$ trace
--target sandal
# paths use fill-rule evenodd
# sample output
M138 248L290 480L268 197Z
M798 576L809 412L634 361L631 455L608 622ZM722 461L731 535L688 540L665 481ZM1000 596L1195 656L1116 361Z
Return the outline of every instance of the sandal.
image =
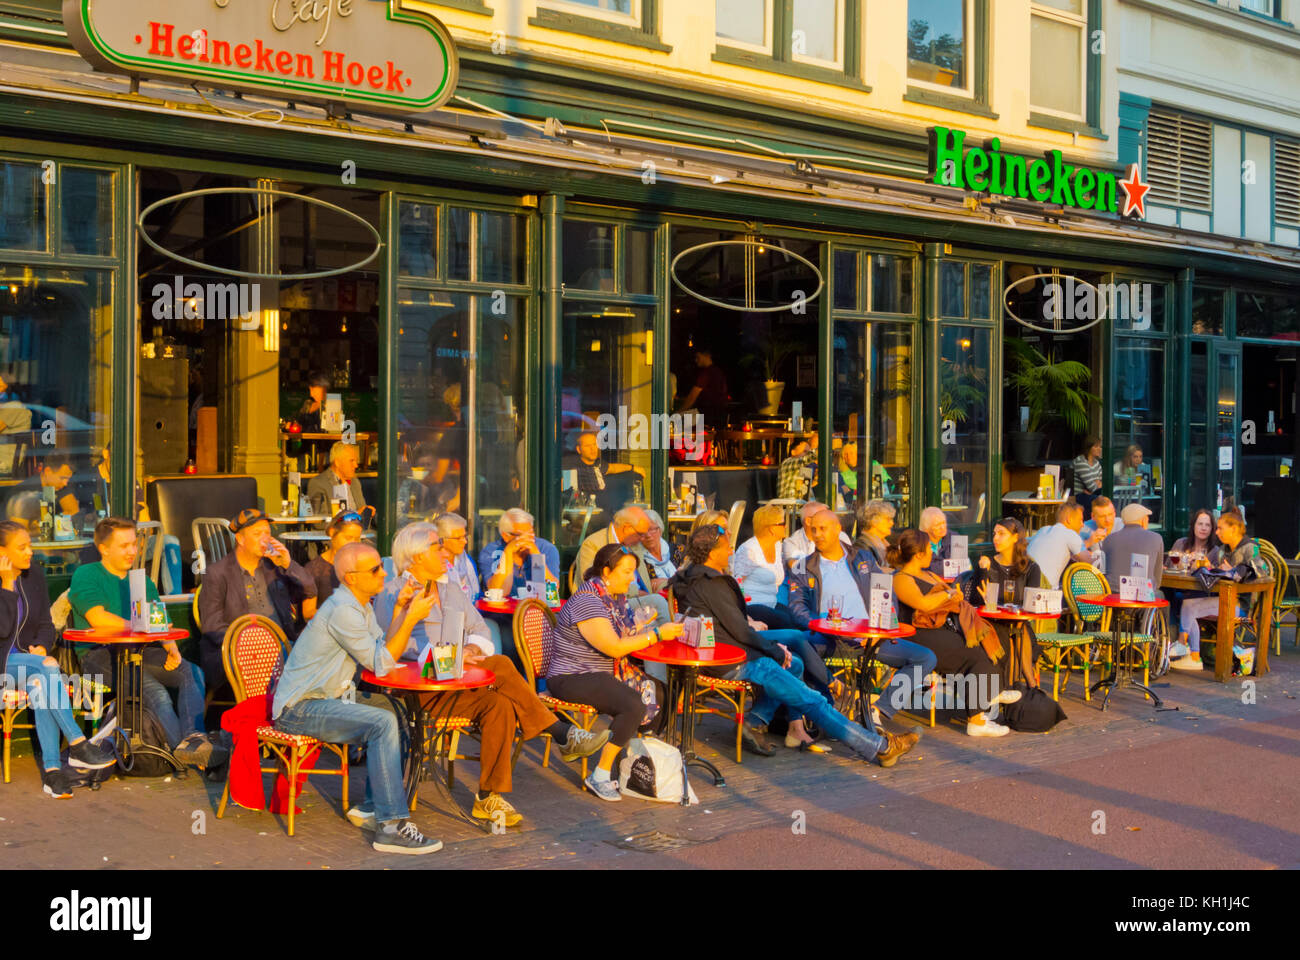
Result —
M803 742L799 743L798 748L799 752L804 753L828 754L832 752L831 748L819 742Z

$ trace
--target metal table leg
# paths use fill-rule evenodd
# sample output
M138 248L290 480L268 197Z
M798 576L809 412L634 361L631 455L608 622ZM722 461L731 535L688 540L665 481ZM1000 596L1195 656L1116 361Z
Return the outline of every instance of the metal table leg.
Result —
M683 708L680 747L683 757L683 805L689 805L689 789L686 776L686 768L692 764L704 767L713 775L715 786L725 786L725 779L717 768L709 761L697 756L695 752L694 733L696 719L697 667L687 666L682 668L681 682L685 685L683 692Z

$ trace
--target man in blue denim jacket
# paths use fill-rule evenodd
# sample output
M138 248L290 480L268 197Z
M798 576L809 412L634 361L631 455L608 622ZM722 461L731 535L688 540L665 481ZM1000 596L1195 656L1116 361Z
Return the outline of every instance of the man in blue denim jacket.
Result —
M811 620L825 616L830 595L842 597L841 616L845 619L867 618L870 607L870 582L872 573L886 573L868 550L843 546L840 520L831 510L825 509L807 519L808 534L816 550L808 556L794 561L788 567L789 607L797 624L806 629ZM924 679L936 667L936 653L919 644L899 639L882 641L876 648L876 658L896 670L893 677L877 703L880 717L889 719L901 708L921 706L912 702L916 691L922 688Z
M340 548L334 562L341 586L322 604L293 647L275 689L272 715L275 727L285 733L307 735L332 743L358 743L366 745L367 777L365 802L346 814L355 825L374 830L373 848L384 853L423 854L441 850L442 842L424 836L408 818L409 808L403 780L398 720L383 698L355 694L354 681L358 665L380 676L392 671L406 648L413 628L428 616L437 597L417 592L412 584L404 587L397 597L390 626L386 633L378 624L371 600L383 589L386 576L380 556L372 545L354 542Z

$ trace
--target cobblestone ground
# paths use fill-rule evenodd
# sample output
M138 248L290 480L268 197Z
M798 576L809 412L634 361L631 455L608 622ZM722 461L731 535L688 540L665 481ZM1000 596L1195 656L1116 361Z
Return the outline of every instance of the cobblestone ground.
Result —
M400 869L558 867L1015 867L1259 867L1300 865L1300 833L1294 818L1300 761L1300 657L1288 630L1273 670L1250 690L1240 680L1218 685L1208 671L1194 676L1176 672L1156 686L1167 708L1157 712L1134 690L1119 692L1106 713L1082 701L1077 677L1061 700L1069 718L1048 735L1014 734L997 740L970 739L956 725L927 730L919 747L890 771L849 759L843 746L821 757L782 749L776 757L733 759L734 728L716 716L701 720L702 753L720 767L728 783L715 788L702 773L691 778L702 804L688 809L627 799L615 805L579 792L577 766L557 761L544 770L532 744L518 765L513 800L526 818L522 827L494 836L456 814L437 785L424 783L416 822L446 843L443 851L423 858L381 855L341 816L338 778L322 778L306 788L295 838L288 838L282 818L232 807L222 821L214 815L222 787L194 775L170 780L110 779L98 793L80 789L70 802L45 798L25 731L15 734L12 783L0 784L0 833L5 868L159 868ZM456 804L468 811L478 764L466 760L457 766ZM353 796L360 798L365 766L353 767Z

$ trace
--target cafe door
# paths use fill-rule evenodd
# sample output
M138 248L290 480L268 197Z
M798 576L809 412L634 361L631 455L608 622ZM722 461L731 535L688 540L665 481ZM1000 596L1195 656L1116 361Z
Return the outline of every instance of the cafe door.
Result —
M1214 343L1211 350L1213 378L1209 393L1211 408L1205 413L1213 425L1213 441L1209 453L1210 481L1207 489L1213 496L1216 507L1225 509L1241 503L1239 482L1241 448L1240 398L1241 394L1241 347L1237 344Z

